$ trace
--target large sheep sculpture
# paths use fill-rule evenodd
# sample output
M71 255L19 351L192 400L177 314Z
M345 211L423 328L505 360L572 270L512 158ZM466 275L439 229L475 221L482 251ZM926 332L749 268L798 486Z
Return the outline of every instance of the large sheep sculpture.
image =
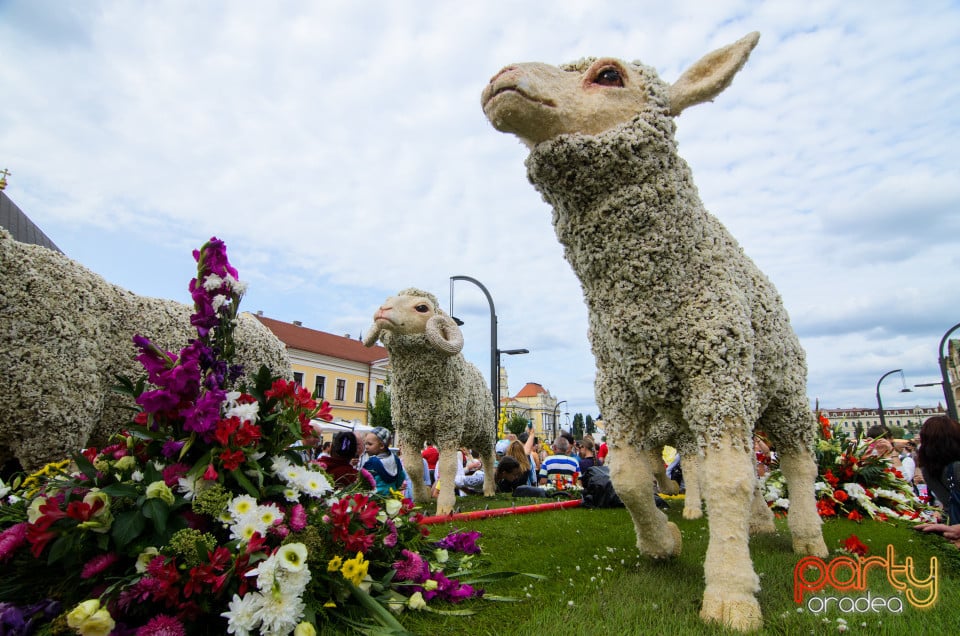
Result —
M364 338L365 346L373 346L379 338L388 351L391 369L391 411L406 472L411 480L415 502L429 501L430 495L424 483L420 454L426 441L434 441L440 452L438 471L439 491L436 510L439 515L452 513L455 502L454 484L458 448L462 446L479 451L484 471L484 495L491 496L495 493L494 470L496 427L492 396L479 369L465 360L460 352L463 346L463 335L453 319L441 310L434 295L416 288L408 288L387 299L375 313L374 322Z
M688 166L677 154L674 117L690 106L713 99L731 83L760 37L755 32L700 59L671 86L660 79L652 68L611 58L586 59L560 68L534 62L507 66L492 78L481 94L484 112L496 130L516 135L531 150L526 162L529 179L553 208L553 224L566 256L581 283L588 309L591 345L597 362L596 395L608 428L609 460L614 487L630 511L641 552L659 558L679 553L681 545L679 530L654 506L649 449L671 440L694 439L699 452L699 473L709 520L709 545L705 560L705 588L700 617L742 630L759 628L763 620L756 596L759 586L748 549L749 516L756 482L752 449L753 430L764 430L778 450L791 495L789 522L795 552L826 556L814 494L815 464L811 455L816 426L805 394L806 360L775 288L700 200Z
M142 297L114 285L64 255L44 247L16 242L7 231L0 228L0 367L0 464L15 458L28 471L72 455L87 445L100 445L130 422L132 401L112 390L118 375L136 379L145 373L134 357L139 353L131 339L136 333L148 337L161 348L178 353L197 332L190 324L192 308L169 300ZM292 373L284 345L252 315L243 314L236 330L237 360L245 364L247 373L256 372L263 363L275 373L290 378Z

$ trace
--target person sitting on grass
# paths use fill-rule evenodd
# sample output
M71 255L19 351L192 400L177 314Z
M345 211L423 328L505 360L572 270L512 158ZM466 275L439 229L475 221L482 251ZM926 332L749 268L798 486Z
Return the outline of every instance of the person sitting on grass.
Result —
M566 485L574 484L578 476L580 469L578 461L569 455L570 445L566 437L558 436L552 447L554 454L547 457L541 465L540 476L540 485L545 485L560 480Z
M354 483L358 472L352 461L356 458L357 444L356 436L351 431L341 431L336 434L330 448L330 455L322 456L316 461L333 479L337 488L341 488Z

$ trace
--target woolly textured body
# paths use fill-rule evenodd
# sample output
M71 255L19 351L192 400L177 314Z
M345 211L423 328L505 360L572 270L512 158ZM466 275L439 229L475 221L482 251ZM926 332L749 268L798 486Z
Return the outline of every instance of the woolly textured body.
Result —
M16 242L5 230L0 230L0 366L4 372L0 385L0 462L15 456L26 469L36 469L46 463L66 458L88 445L100 445L131 421L131 400L112 391L118 374L135 380L145 373L134 357L138 353L131 339L136 333L148 337L161 348L176 353L197 335L190 323L192 308L170 300L142 297L117 286L61 254L43 247ZM293 377L284 346L270 331L250 315L241 315L236 333L238 361L246 364L246 373L254 373L264 363L276 374Z

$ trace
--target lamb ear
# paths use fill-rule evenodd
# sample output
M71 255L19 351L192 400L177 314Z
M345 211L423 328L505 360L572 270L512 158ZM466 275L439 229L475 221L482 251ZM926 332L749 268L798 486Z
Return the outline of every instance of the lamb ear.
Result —
M380 335L382 330L380 326L376 323L374 323L367 332L363 338L363 344L367 347L371 347L375 345Z
M428 342L439 350L452 356L458 353L462 350L464 342L462 332L452 319L444 315L435 315L428 320L425 327L425 335Z
M736 73L742 68L759 39L759 32L752 32L734 43L707 54L687 69L670 88L669 93L670 105L669 114L674 117L690 106L711 100L728 87Z

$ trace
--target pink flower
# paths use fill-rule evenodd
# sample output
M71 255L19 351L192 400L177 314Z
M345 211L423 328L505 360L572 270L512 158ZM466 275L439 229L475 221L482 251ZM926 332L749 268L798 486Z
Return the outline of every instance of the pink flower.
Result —
M180 621L176 618L168 615L157 615L136 631L135 636L185 636L186 632L184 627Z
M301 531L306 527L308 522L306 512L303 506L299 504L294 505L290 511L289 525L293 531Z
M427 580L430 572L428 563L418 554L404 548L401 552L403 558L393 564L393 568L398 572L396 576L399 581L412 581L416 583L421 583Z
M5 529L0 535L0 563L8 560L16 551L27 543L27 538L28 522L22 522Z
M94 557L83 566L81 573L81 578L86 579L93 578L107 569L120 559L116 554L111 552L98 555Z

